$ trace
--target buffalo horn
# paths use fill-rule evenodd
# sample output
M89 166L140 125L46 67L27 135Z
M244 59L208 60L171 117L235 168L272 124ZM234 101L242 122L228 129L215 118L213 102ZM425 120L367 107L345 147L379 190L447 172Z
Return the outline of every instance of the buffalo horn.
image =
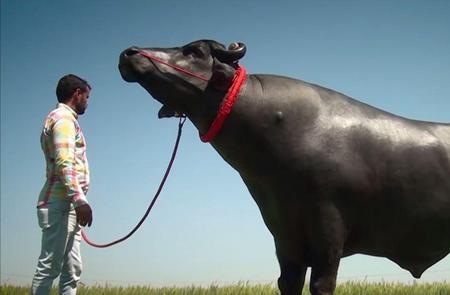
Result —
M244 43L238 42L234 42L229 45L228 49L226 49L222 47L218 47L218 46L214 48L214 53L217 58L221 61L227 63L234 62L240 59L245 55L246 51L246 47Z

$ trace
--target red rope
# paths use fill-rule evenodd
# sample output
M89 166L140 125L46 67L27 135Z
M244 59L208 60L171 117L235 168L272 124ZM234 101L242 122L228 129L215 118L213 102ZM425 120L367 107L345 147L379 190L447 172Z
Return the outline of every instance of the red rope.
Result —
M208 82L209 80L201 75L197 74L183 68L167 62L155 56L148 52L142 51L140 51L139 54L150 59L158 62L165 65L170 67L178 71L183 73L197 78L204 81Z
M105 244L98 244L91 241L88 237L84 230L81 231L81 234L86 243L94 247L99 248L106 248L124 241L134 234L143 223L149 214L157 199L161 192L167 178L170 172L172 166L175 159L182 132L182 127L186 120L186 117L181 117L179 123L178 128L178 132L176 140L170 161L163 178L153 199L147 209L144 215L136 226L125 236L112 242Z
M246 79L246 71L244 67L238 65L234 76L232 84L227 94L218 111L216 116L209 129L204 135L200 136L200 139L204 142L209 142L214 139L219 132L224 122L229 115L234 104L237 99L240 90Z

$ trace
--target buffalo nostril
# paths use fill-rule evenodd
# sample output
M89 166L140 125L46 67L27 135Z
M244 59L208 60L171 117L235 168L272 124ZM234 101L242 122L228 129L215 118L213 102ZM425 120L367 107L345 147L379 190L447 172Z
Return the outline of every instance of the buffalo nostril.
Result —
M130 48L126 50L125 49L124 55L127 56L132 56L140 52L139 51L139 50L135 48Z

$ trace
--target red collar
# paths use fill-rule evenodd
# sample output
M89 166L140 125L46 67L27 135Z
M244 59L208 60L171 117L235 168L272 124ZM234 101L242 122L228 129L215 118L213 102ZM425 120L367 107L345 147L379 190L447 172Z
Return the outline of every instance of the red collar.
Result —
M206 133L200 136L201 141L206 143L212 141L220 131L224 122L229 115L234 104L238 97L239 92L244 83L246 79L246 71L244 67L238 65L233 78L232 84L218 111L216 116L209 129Z

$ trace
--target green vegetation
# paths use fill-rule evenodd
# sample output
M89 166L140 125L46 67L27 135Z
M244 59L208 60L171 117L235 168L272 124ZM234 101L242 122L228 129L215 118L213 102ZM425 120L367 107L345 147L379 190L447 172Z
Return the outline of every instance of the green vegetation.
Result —
M80 287L78 291L79 295L156 295L267 295L272 295L279 294L274 285L253 285L241 283L233 286L217 286L213 285L209 287L173 287L157 288L142 286L120 287L96 286L89 286ZM373 283L349 282L339 285L334 295L450 295L450 283L436 283L407 285L398 283ZM0 286L0 294L5 295L29 295L29 287L21 287L6 285ZM51 295L58 295L57 289L53 288ZM305 295L309 294L306 287L302 294Z

